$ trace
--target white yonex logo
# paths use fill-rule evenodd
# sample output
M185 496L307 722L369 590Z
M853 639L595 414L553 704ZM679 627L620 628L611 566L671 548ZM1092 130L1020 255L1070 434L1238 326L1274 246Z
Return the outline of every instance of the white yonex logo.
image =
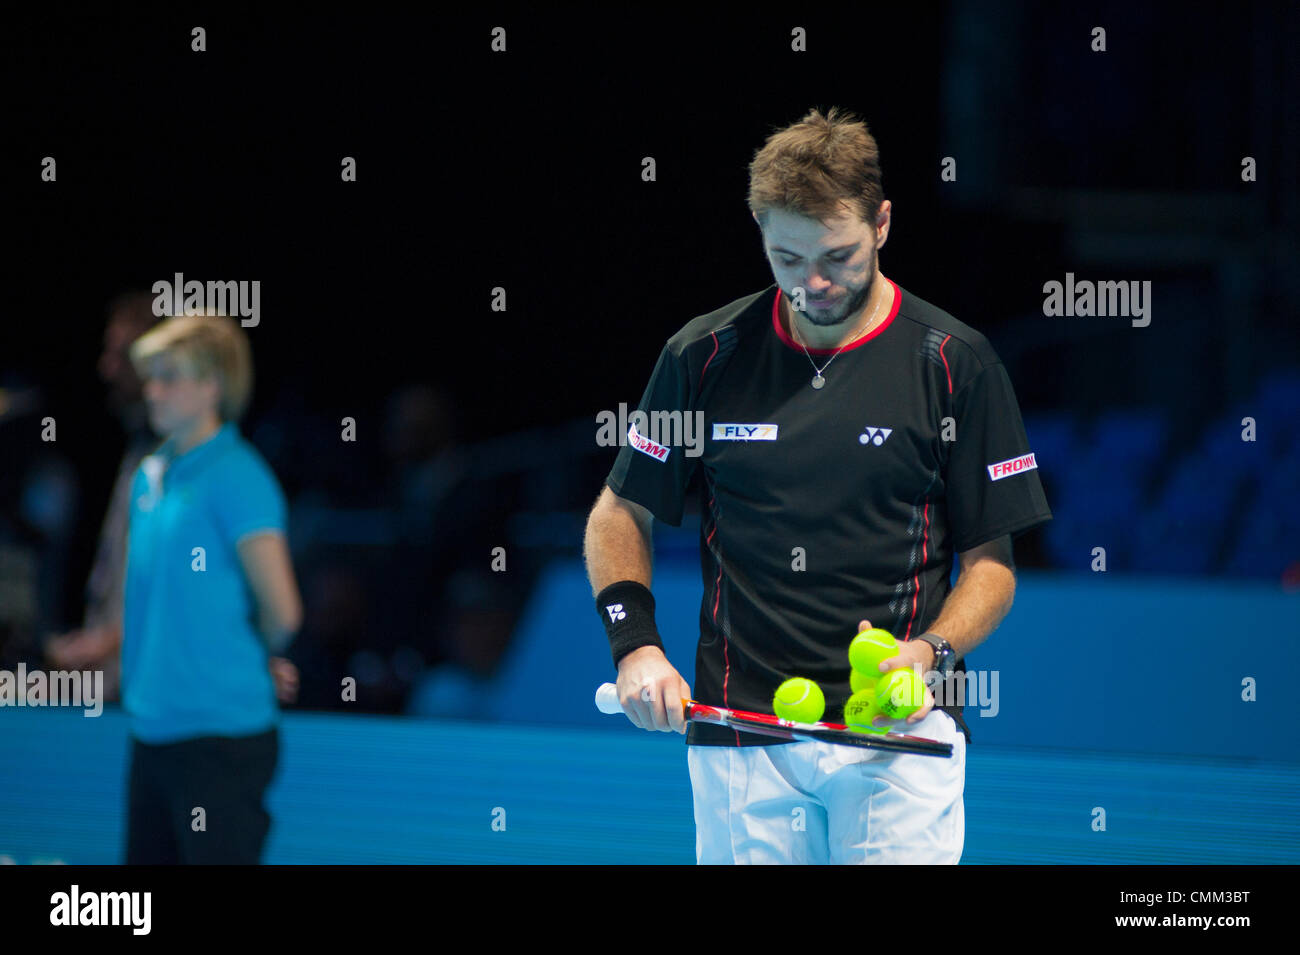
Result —
M893 429L887 428L880 428L866 427L864 433L859 436L859 442L864 445L871 444L878 446L882 445L892 432Z
M607 605L605 609L610 615L612 622L625 619L627 615L623 608L622 603Z

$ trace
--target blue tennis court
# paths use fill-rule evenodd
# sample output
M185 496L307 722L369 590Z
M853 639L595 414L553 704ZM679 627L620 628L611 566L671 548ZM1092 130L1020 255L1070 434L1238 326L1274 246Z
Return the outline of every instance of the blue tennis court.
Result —
M287 713L282 727L282 766L269 798L274 821L265 861L271 864L454 863L513 864L694 863L694 826L682 739L621 726L604 729L532 728L498 724ZM1265 760L1091 753L975 743L968 750L966 796L967 836L963 864L1031 863L1212 864L1271 864L1300 862L1300 765ZM0 815L0 856L18 863L112 864L120 862L127 724L116 708L93 720L67 710L8 709L0 712L0 782L6 811ZM1106 831L1091 829L1095 808L1105 809Z

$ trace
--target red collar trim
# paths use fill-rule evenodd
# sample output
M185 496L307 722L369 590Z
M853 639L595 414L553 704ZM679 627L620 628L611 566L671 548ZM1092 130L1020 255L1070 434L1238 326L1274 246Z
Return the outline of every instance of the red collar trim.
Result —
M893 281L884 277L894 292L894 297L890 312L878 326L867 334L841 350L845 352L858 348L879 335L890 325L898 313L901 305L901 291ZM782 293L778 286L772 309L772 321L774 330L782 342L796 352L803 353L804 349L782 327L779 317L779 309ZM831 355L836 354L836 349L811 348L807 348L808 354Z

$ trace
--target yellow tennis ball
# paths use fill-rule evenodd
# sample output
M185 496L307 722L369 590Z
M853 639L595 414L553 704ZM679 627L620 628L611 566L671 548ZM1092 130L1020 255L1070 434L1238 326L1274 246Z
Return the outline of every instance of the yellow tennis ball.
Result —
M920 675L910 667L901 667L884 674L876 687L875 696L880 712L891 719L905 719L921 708L925 701L925 685Z
M853 693L857 693L867 690L874 690L875 687L881 674L871 675L861 673L854 668L850 673L850 679L851 689Z
M898 653L898 642L889 632L879 628L875 628L859 632L850 644L848 652L851 667L862 674L874 678L879 678L881 674L878 668L880 663Z
M825 700L823 692L814 681L804 678L792 678L785 681L778 687L773 700L773 708L776 715L781 718L798 722L814 723L821 720L825 710Z
M881 734L888 733L887 728L875 727L872 723L873 719L880 714L879 706L875 692L871 689L854 693L844 705L844 722L849 729L858 732L867 732Z

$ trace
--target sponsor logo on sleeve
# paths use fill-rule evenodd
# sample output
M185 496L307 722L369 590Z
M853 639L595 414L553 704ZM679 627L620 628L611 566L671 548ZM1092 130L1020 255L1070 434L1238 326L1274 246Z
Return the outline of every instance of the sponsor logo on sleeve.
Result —
M987 465L988 472L991 480L996 481L1037 467L1033 452L1021 456Z
M629 444L636 450L646 454L658 461L664 462L670 452L669 448L641 435L638 431L634 423L629 429L628 434Z
M768 424L714 423L712 434L713 440L744 441L759 440L774 441L778 439L778 424Z

